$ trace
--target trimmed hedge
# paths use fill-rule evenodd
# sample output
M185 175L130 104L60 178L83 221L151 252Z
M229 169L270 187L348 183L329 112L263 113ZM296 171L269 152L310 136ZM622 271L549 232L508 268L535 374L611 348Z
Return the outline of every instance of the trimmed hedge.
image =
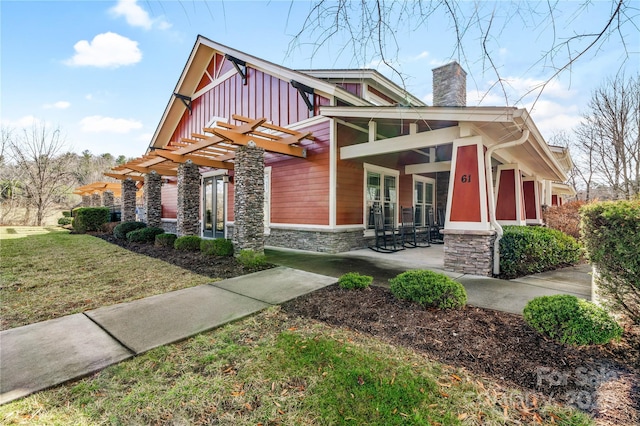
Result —
M389 280L391 293L397 298L415 302L424 307L435 307L443 309L456 308L461 308L467 303L467 296L466 291L462 285L443 274L438 273L427 270L413 270L404 272Z
M361 289L369 287L373 280L373 276L362 275L357 272L350 272L341 276L338 281L339 286L344 289Z
M129 222L123 222L116 226L113 231L114 236L118 239L124 240L129 232L140 229L146 227L146 224L142 222L131 221Z
M129 242L138 242L147 243L154 242L157 235L164 233L164 229L156 227L145 227L130 232L126 234L126 237Z
M216 239L202 239L200 245L200 249L204 254L218 256L233 256L233 245L232 241L222 238L218 238Z
M505 226L503 236L500 242L500 276L509 279L531 274L573 265L579 262L581 257L581 247L574 238L565 234L560 231L543 227L519 226Z
M242 249L238 254L236 258L242 265L248 268L256 268L264 266L267 264L266 257L264 254L258 253L252 250L248 249Z
M622 201L593 203L585 206L581 209L582 221L582 236L588 260L595 268L597 273L595 277L596 287L596 293L601 299L602 303L613 311L627 315L635 324L640 324L640 199L632 201Z
M92 231L99 231L104 223L109 222L110 209L106 207L82 207L74 210L73 215L74 217L72 223L75 232L80 233L84 233Z
M524 320L536 331L562 343L576 345L605 344L614 339L620 339L623 330L607 312L607 311L591 302L569 295L555 295L535 298L527 303L523 311Z
M59 226L71 225L73 221L74 220L70 217L68 217L64 216L64 217L59 218L57 222Z
M177 235L172 233L161 233L163 234L156 235L154 244L155 246L164 247L169 247L173 248L175 242L177 238Z
M201 238L198 236L191 235L189 236L182 236L176 239L174 243L174 247L176 250L193 251L199 251L200 249Z

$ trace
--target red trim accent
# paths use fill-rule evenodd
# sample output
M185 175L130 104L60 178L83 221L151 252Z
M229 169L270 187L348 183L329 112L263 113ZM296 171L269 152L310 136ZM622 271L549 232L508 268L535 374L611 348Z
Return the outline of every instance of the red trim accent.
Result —
M455 168L450 220L454 221L477 222L481 222L481 215L479 177L479 167L477 149L477 145L469 145L457 147L457 156Z

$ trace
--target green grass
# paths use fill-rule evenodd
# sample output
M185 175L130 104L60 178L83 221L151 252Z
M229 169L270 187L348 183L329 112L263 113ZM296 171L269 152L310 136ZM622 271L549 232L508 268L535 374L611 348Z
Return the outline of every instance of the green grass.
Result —
M0 329L7 329L127 301L215 281L210 278L194 273L159 260L136 254L90 235L73 235L59 228L14 227L0 229ZM16 234L9 233L12 228Z
M537 424L536 419L561 425L592 425L587 415L548 405L523 406L523 394L461 370L436 363L413 351L389 345L374 338L300 318L289 318L277 306L248 318L179 343L158 348L133 359L108 368L90 377L39 393L0 407L0 423L54 425L119 424L328 425L364 425L423 424L468 425Z

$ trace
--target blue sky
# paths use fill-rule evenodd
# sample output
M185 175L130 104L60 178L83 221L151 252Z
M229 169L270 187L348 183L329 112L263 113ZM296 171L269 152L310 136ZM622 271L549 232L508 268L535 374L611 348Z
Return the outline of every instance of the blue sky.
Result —
M374 67L392 79L398 80L375 56L358 56L343 48L339 37L313 55L312 44L316 36L308 33L293 51L288 50L293 35L299 31L312 3L307 1L240 1L206 2L195 0L171 1L0 1L1 52L0 61L0 117L3 126L20 129L38 120L63 130L69 150L137 157L144 154L198 34L245 52L294 69ZM407 25L397 29L395 36L400 47L391 57L404 74L406 86L413 94L431 104L431 69L454 59L459 60L470 74L468 85L468 105L500 105L510 104L531 109L536 93L523 95L553 74L553 69L537 60L545 49L552 31L548 21L532 22L531 15L513 17L509 12L514 3L481 2L481 13L494 12L494 24L501 28L487 41L495 64L508 89L507 98L497 89L490 90L497 77L481 54L481 39L470 31L465 37L465 56L459 56L454 49L455 33L442 13L418 28ZM595 51L590 52L546 87L532 111L534 121L547 139L558 130L569 130L578 123L593 90L622 68L627 74L639 72L640 32L627 22L622 29L627 45L625 50L618 36L613 35ZM611 1L598 1L581 10L581 2L559 2L556 34L567 37L582 30L602 28L611 9ZM475 7L473 2L457 3L461 9Z

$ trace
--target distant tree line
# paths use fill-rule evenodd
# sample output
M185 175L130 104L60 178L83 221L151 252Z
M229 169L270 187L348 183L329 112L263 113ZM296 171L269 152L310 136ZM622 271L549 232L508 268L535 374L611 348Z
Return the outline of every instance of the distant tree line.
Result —
M108 153L96 155L87 150L79 154L67 151L64 138L59 128L51 128L43 123L36 123L30 127L18 130L2 127L1 132L0 161L0 224L29 225L42 226L47 215L57 208L70 209L80 202L78 196L73 194L74 188L98 181L109 181L114 179L106 178L103 173L128 160L122 155L116 157Z

